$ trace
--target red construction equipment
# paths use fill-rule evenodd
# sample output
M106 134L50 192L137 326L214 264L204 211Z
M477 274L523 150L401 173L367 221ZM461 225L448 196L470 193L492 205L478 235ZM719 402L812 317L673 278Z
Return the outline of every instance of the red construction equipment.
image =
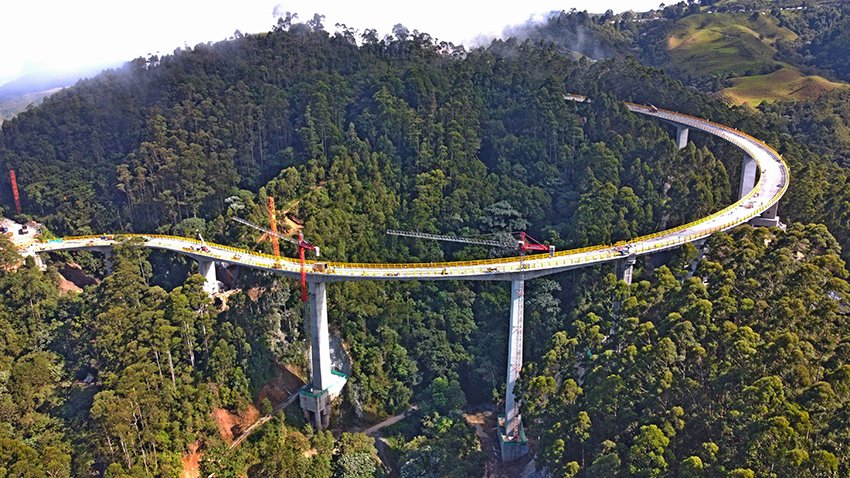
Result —
M385 234L425 239L455 242L506 248L515 248L523 256L528 251L535 251L548 252L554 256L555 247L543 244L533 238L523 231L519 232L519 238L516 243L512 243L501 241L453 236L441 235L417 232L394 230L387 230Z
M522 253L529 251L535 251L548 252L552 255L554 255L555 247L546 245L541 243L530 236L523 231L520 232L520 237L517 248Z
M269 214L270 222L270 239L272 243L273 255L278 258L280 255L279 243L277 229L277 224L275 207L274 198L270 195L267 200L267 206Z
M306 242L303 238L303 234L299 229L298 234L298 238L297 242L293 241L298 247L301 266L301 282L302 302L306 304L308 300L308 296L306 276L305 255L305 249L313 250L318 258L320 251L319 247Z
M320 248L304 240L302 232L298 231L298 239L293 238L279 234L275 231L260 226L238 217L232 217L233 220L247 226L266 233L272 238L279 238L294 244L298 247L299 255L301 266L301 294L302 302L306 303L308 300L308 296L306 276L306 269L305 250L312 250L318 258L320 254Z
M22 212L21 204L20 199L19 192L16 179L16 175L14 169L10 169L10 174L9 172L14 201L17 214L21 214Z

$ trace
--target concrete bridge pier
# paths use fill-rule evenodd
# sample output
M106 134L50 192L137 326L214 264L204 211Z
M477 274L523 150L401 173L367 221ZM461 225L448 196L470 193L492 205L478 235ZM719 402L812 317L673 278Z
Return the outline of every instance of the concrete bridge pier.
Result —
M741 179L739 193L739 199L742 198L754 188L757 171L757 163L753 158L746 156L743 161L741 175ZM779 218L777 214L778 206L778 202L765 211L758 217L753 218L748 222L752 225L758 227L773 227L780 226Z
M636 255L632 254L624 259L617 262L616 265L616 273L617 279L625 282L630 285L632 284L633 276L633 269L636 262Z
M679 150L683 149L687 146L688 142L688 137L689 129L687 126L680 124L676 124L676 143Z
M205 282L203 288L206 293L211 294L219 292L219 286L216 273L215 264L214 260L204 259L197 259L200 274L205 277Z
M47 267L43 259L39 254L33 252L32 256L34 260L34 262L37 268L42 272L47 270Z
M522 365L523 343L524 297L524 279L520 279L511 281L511 306L508 345L508 359L505 404L505 416L498 419L502 461L506 462L515 461L528 453L528 446L519 411L519 407L514 394L514 390Z
M114 252L111 247L104 251L104 267L106 275L111 275L114 271L116 263Z
M757 169L757 164L755 160L749 156L745 156L742 165L741 178L739 190L739 200L747 194L754 188Z
M348 376L331 369L330 345L327 312L326 284L322 282L309 282L309 309L311 356L311 381L299 391L300 404L308 420L312 420L313 426L317 429L323 429L328 427L331 413L331 407L333 399L339 396Z
M776 203L766 210L758 217L753 218L749 221L751 225L758 227L784 227L780 222L777 214L778 208L778 203Z

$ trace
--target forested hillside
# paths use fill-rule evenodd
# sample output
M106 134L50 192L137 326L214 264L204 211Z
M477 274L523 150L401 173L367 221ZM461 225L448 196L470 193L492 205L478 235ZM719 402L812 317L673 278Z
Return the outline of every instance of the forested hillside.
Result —
M624 68L639 68L628 61L595 66L569 61L551 50L508 42L456 58L424 35L357 47L344 37L300 28L194 48L166 58L135 61L122 71L110 72L50 98L43 108L25 113L4 125L0 139L0 161L18 172L28 210L59 234L99 231L170 231L189 218L211 219L246 206L242 214L255 215L266 193L293 204L291 213L305 223L305 233L337 260L386 258L389 246L378 234L389 225L432 232L489 233L530 227L544 238L566 245L611 242L713 211L730 200L726 167L709 151L694 147L677 153L661 125L637 119L605 96L603 82L618 83ZM569 89L591 89L600 95L590 110L579 111L562 97ZM238 241L234 227L217 222L209 236ZM679 205L672 208L665 197L675 193ZM669 97L688 95L680 85ZM593 217L592 224L576 216Z
M660 267L633 285L602 283L569 314L573 320L568 330L556 332L540 361L525 369L527 380L522 394L526 421L541 435L539 457L559 476L845 476L850 470L847 460L850 371L846 305L850 288L837 244L822 226L791 226L787 233L743 226L728 234L715 235L708 243L704 259L692 262L698 251L687 245L670 265Z
M786 233L745 228L712 241L703 260L688 248L667 266L640 263L635 286L616 284L607 266L528 281L526 305L526 359L532 362L523 379L525 426L542 465L559 474L674 476L701 465L709 477L735 469L763 473L767 456L788 469L823 469L822 477L848 473L842 411L846 406L846 272L838 254L850 238L843 201L827 201L816 178L842 178L840 167L795 141L778 113L729 108L632 59L573 60L552 47L510 39L471 52L398 27L394 38L378 39L371 30L355 41L352 30L330 35L317 23L292 25L283 21L272 31L135 61L69 88L2 125L0 132L0 165L16 169L26 212L57 235L109 232L167 232L256 249L269 249L256 233L229 220L232 215L267 224L266 197L278 200L282 231L299 229L333 261L427 261L510 253L385 237L386 228L464 235L503 234L522 229L560 249L613 242L686 222L731 203L739 180L740 150L700 133L681 151L670 138L671 127L627 112L622 99L651 103L710 118L763 138L782 152L795 174L788 200L779 211L786 222L826 220L836 239L820 226L794 226ZM315 432L296 413L274 413L261 391L284 365L303 369L305 344L294 282L249 271L230 279L235 291L224 306L206 296L185 260L126 244L116 249L111 269L100 257L80 254L51 257L47 273L2 254L0 328L6 332L0 356L0 467L22 476L180 476L190 459L200 459L201 476L374 476L379 468L373 442L359 434ZM341 337L353 365L332 429L353 430L418 405L406 423L386 432L388 446L401 476L481 476L487 456L460 410L503 401L509 290L500 283L359 283L329 285L330 328ZM217 410L243 414L254 406L271 420L234 449L212 415ZM78 294L60 294L56 269L68 260L82 264L97 282ZM588 94L592 104L565 102L566 92ZM764 408L744 401L745 394L766 395ZM12 205L7 182L0 184L5 211Z

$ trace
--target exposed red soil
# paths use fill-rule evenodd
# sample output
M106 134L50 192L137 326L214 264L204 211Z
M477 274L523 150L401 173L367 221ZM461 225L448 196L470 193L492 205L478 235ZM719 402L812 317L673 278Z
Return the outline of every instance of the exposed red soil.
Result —
M82 288L91 285L95 285L99 283L98 279L86 273L81 266L75 263L64 263L59 270L59 272L63 277L77 285L77 286Z
M298 376L298 370L285 366L278 365L276 375L261 390L255 406L251 404L241 416L223 408L214 409L213 416L222 437L230 446L248 429L261 418L261 413L258 407L263 398L268 398L273 407L283 402L304 385L304 381Z
M275 406L279 403L284 401L293 393L297 392L305 383L301 376L300 371L290 366L278 365L277 372L270 382L267 383L261 390L256 404L260 404L264 398L268 398L272 405Z
M183 472L180 478L199 478L200 475L199 466L200 461L203 455L199 450L199 443L195 442L189 446L189 453L182 456Z
M235 438L242 434L243 431L247 429L260 418L260 412L255 406L249 405L242 417L225 409L219 408L213 410L213 416L221 435L228 444L232 444Z
M61 294L66 294L71 292L78 293L83 292L81 288L72 282L68 280L60 274L59 279L58 287Z

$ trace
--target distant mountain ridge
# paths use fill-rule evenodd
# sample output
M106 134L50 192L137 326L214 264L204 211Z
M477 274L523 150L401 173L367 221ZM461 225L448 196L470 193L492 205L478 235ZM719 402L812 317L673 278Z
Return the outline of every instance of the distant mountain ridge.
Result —
M35 104L39 104L47 97L64 88L65 85L45 90L25 93L20 94L16 96L12 95L0 100L0 124L9 119L18 113L25 110L31 105Z
M44 71L29 73L4 84L0 85L0 100L2 100L27 94L39 92L61 87L73 85L77 81L82 78L94 76L104 69L104 67L87 67L71 71L56 72Z
M94 76L104 69L101 67L89 67L68 72L48 72L32 73L19 77L0 86L0 123L7 119L24 110L31 104L38 104L46 97L65 87L71 86L81 79Z

